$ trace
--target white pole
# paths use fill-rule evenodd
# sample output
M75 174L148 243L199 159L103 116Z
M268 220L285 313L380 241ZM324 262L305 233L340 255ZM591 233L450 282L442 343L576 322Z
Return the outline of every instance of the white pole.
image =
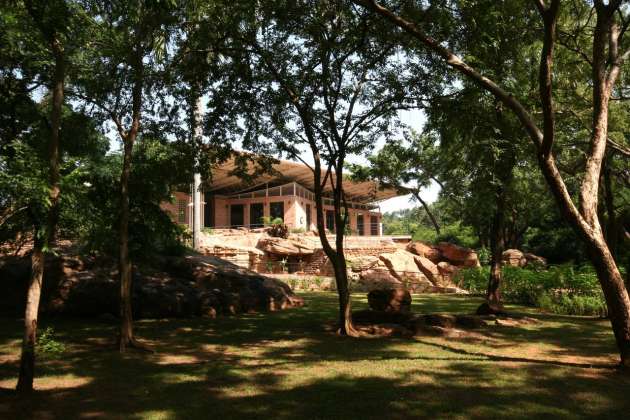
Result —
M200 246L201 222L201 173L195 172L193 176L193 195L192 199L193 205L193 218L192 223L193 245L193 249L197 250ZM197 98L195 113L195 128L194 126L195 134L194 139L200 141L203 131L201 123L202 117L202 103L201 96ZM198 158L196 158L195 166L198 166Z

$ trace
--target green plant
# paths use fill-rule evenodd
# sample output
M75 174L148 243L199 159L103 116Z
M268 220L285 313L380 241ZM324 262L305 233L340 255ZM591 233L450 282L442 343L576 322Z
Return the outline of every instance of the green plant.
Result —
M481 265L488 265L490 262L491 258L491 254L489 249L485 247L480 247L477 251L478 258Z
M290 232L296 234L304 233L305 231L305 229L303 228L294 228L290 229Z
M524 268L507 266L503 268L503 281L501 287L501 292L504 299L510 302L535 306L554 313L578 315L594 315L605 316L607 312L605 302L594 270L589 266L576 267L567 264L551 267L545 271L538 267ZM459 286L475 294L485 294L489 275L489 267L482 267L461 270L457 274L455 280Z
M268 273L272 273L273 271L273 262L271 260L267 260L265 264Z
M44 354L50 356L55 356L63 353L66 349L64 344L54 339L55 333L53 327L46 327L40 334L37 340L37 352L40 354Z
M204 227L202 230L203 233L210 235L214 235L215 233L214 229L209 227Z
M279 223L281 224L272 224L270 228L268 230L268 234L273 237L286 238L284 239L288 238L289 231L288 226L283 223Z

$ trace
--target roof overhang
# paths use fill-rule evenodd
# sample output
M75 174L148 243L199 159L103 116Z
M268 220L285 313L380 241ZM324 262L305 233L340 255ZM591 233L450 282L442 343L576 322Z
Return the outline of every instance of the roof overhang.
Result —
M231 157L225 162L212 168L211 183L205 187L205 192L228 195L255 190L291 182L295 182L314 192L314 177L312 169L302 163L285 160L278 160L272 164L272 170L253 176L257 171L256 165L253 161L248 161L246 170L248 181L236 175L238 167L235 158ZM364 204L382 201L400 195L395 189L381 186L376 181L362 181L358 182L345 177L343 183L344 192L347 200ZM324 194L330 196L332 190L331 175L324 188ZM326 172L322 171L322 180Z

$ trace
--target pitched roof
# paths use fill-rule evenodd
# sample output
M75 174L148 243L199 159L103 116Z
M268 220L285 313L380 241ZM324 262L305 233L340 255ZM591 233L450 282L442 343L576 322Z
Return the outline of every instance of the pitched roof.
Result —
M314 178L312 169L301 163L285 160L278 160L273 166L273 173L266 173L256 176L251 181L247 182L233 173L237 167L234 156L225 162L213 168L211 183L204 189L208 192L227 195L255 190L269 186L280 185L289 182L296 182L314 192ZM344 189L347 200L359 203L373 203L400 195L394 188L381 188L376 181L353 181L346 177L343 182ZM324 189L324 194L329 195L332 191L332 185L328 181ZM253 162L248 162L247 172L251 175L255 173ZM322 170L322 179L325 174Z

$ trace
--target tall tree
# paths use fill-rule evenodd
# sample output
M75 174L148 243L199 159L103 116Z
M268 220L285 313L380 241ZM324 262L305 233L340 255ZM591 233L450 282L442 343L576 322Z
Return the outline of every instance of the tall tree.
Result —
M608 139L608 118L609 102L622 67L629 55L625 35L630 19L621 4L621 0L610 1L596 0L592 6L593 20L589 17L579 26L582 34L589 33L592 50L589 58L590 72L592 115L591 130L582 177L580 184L579 203L575 203L559 170L553 151L554 142L557 137L553 69L561 0L552 0L548 3L541 0L533 1L543 24L543 36L539 70L539 93L542 116L542 130L537 119L518 98L455 54L443 43L429 36L423 27L430 26L424 21L414 21L396 13L389 7L373 0L354 0L359 4L374 12L419 41L426 48L440 58L453 69L493 95L517 117L534 145L540 168L563 214L576 231L585 244L603 290L620 356L620 366L630 368L630 298L617 265L606 242L597 212L599 194L599 181ZM417 14L422 14L422 6L414 9ZM570 14L575 9L567 9Z
M371 148L377 138L385 138L392 133L392 123L398 109L416 106L416 101L405 87L415 85L398 82L398 77L410 76L403 62L405 58L391 59L397 51L394 37L389 41L377 41L370 28L377 24L382 31L386 30L365 13L359 13L348 1L260 2L245 41L244 56L237 61L248 65L242 71L244 88L253 95L250 103L255 104L244 118L251 132L257 132L271 141L279 151L300 160L312 170L319 238L334 270L339 300L339 334L358 335L352 323L350 296L343 240L348 220L348 201L344 191L344 167L348 157L354 154L363 154ZM335 238L333 242L328 238L324 218L324 196L333 198ZM309 152L309 159L304 154L304 148ZM417 74L418 80L425 74Z
M46 81L51 97L49 121L50 136L48 142L48 175L46 215L44 221L34 215L33 249L31 255L31 274L28 287L24 323L24 333L17 391L23 393L31 392L33 387L35 360L35 348L39 306L44 270L44 254L54 243L59 211L60 180L59 167L59 144L62 110L64 99L64 84L66 73L66 56L65 45L72 26L72 7L62 0L42 3L27 0L20 6L24 6L32 22L26 25L38 32L37 40L43 51L41 59L50 64L50 70L39 69L42 78ZM26 75L29 70L21 69Z
M118 340L120 352L125 352L128 347L147 348L136 340L133 329L132 312L132 265L129 253L129 222L130 216L129 203L130 199L129 186L133 148L140 133L143 120L155 115L164 109L163 95L154 96L166 80L164 61L169 44L169 39L176 16L174 12L176 4L170 1L148 0L94 2L89 10L93 18L93 44L82 69L76 76L75 96L97 106L101 118L108 119L113 123L123 146L123 159L120 177L120 201L118 227L120 292L120 326Z

